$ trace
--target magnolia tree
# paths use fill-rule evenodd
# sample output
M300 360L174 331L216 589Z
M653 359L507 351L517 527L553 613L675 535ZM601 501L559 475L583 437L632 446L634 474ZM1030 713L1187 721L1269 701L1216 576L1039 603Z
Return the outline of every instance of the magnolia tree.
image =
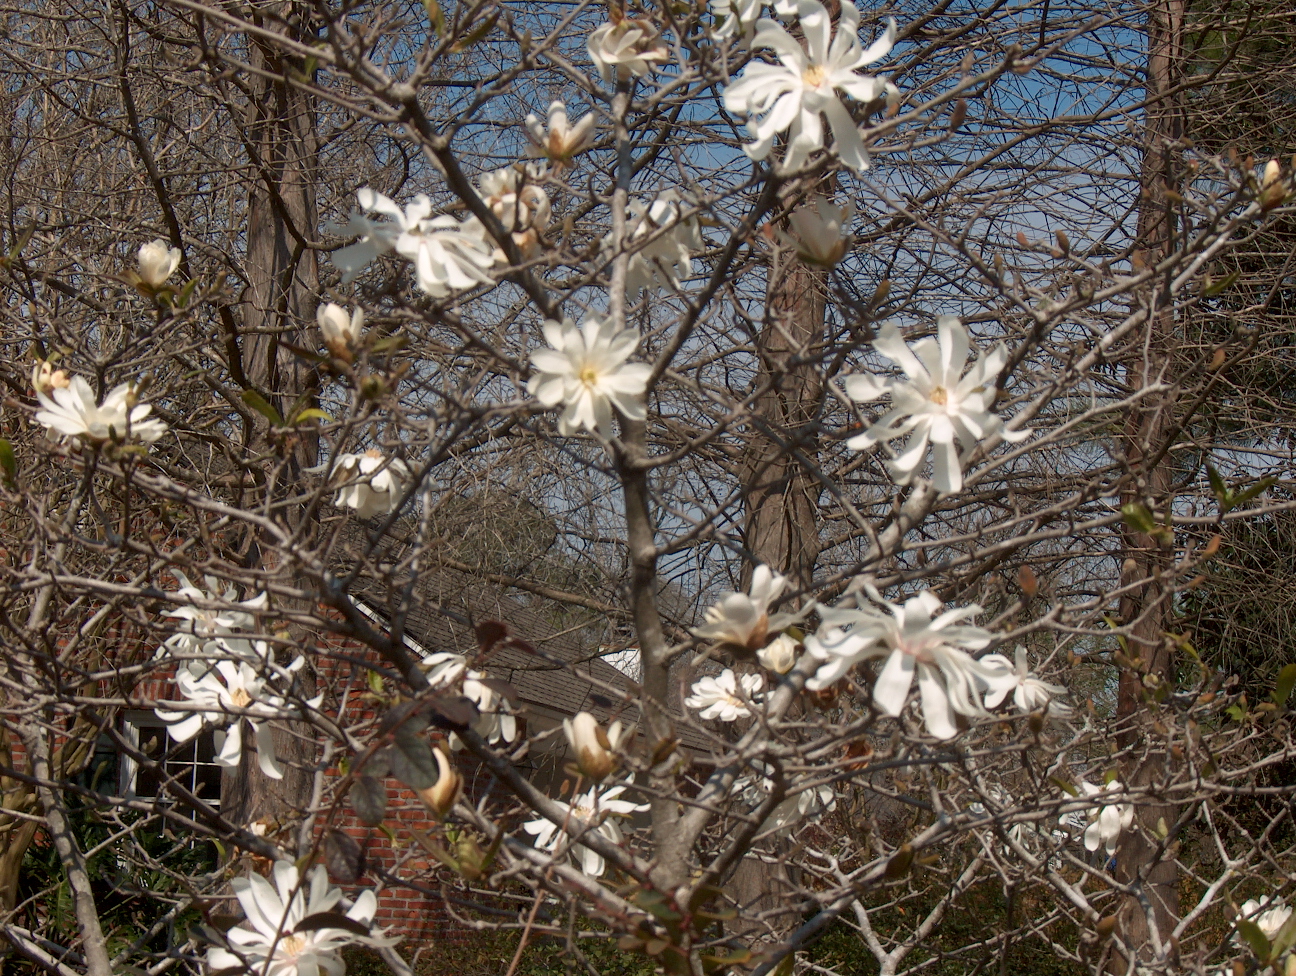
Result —
M1242 26L1180 4L899 6L880 12L838 2L330 4L117 3L6 7L6 150L4 537L4 936L16 954L59 975L180 970L340 976L345 945L370 945L401 973L410 950L375 925L375 887L406 885L442 895L465 926L514 930L519 944L556 938L569 964L592 972L616 955L673 973L918 971L1294 972L1291 692L1296 664L1227 675L1181 621L1242 527L1288 517L1291 409L1249 391L1288 344L1252 323L1289 285L1240 257L1289 217L1289 169L1256 146L1217 156L1190 139L1194 102L1211 99ZM502 647L559 673L574 666L508 611L528 602L595 654L637 655L626 681L595 681L607 708L543 728L491 669ZM416 790L441 827L412 837L395 821L369 841L434 854L433 869L366 867L341 819L383 824L386 780ZM212 730L222 796L199 790L117 721L127 711L154 715L177 754ZM96 741L154 776L156 799L91 776ZM106 912L148 875L159 892L153 922L124 938ZM408 633L417 618L429 631L476 635L431 654ZM527 758L565 751L558 777L531 777ZM186 863L195 838L218 841L218 863ZM50 888L27 879L37 850L51 850ZM452 576L462 599L433 595Z

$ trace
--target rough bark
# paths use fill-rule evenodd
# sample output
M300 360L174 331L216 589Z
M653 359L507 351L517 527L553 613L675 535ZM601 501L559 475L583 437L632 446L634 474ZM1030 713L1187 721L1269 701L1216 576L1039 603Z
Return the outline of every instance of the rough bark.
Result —
M787 252L785 265L773 269L766 322L756 344L761 359L760 382L767 387L756 402L743 474L744 538L751 561L746 567L745 582L749 581L752 567L763 563L789 576L795 586L810 588L820 547L817 521L819 484L797 455L813 455L817 440L814 428L824 387L811 351L822 342L825 310L825 273L805 266ZM728 886L730 893L745 909L744 914L785 908L796 883L785 866L748 855L737 864ZM770 922L780 929L780 918Z
M745 544L755 564L765 563L789 576L799 586L810 586L820 546L817 523L819 484L797 455L813 455L816 448L815 424L823 391L822 379L809 351L822 342L825 309L824 272L805 267L788 254L789 265L775 270L775 286L771 289L767 319L756 344L761 360L761 383L768 387L756 401L744 472Z
M249 385L263 393L286 420L307 405L314 392L314 375L289 346L313 347L308 332L320 291L316 253L308 246L319 224L316 200L319 142L312 96L288 82L289 75L302 73L304 66L261 38L249 40L252 89L245 122L245 145L253 177L249 184L245 269L247 286L241 311L243 372ZM307 768L314 758L310 740L287 729L275 729L276 752L285 770L285 779L276 781L263 775L252 750L245 750L240 768L223 777L222 809L232 822L244 824L259 820L286 822L305 806L311 792L312 774ZM263 8L265 15L253 19L261 26L286 31L296 41L312 36L310 7L296 0ZM289 471L281 483L296 484L301 469L317 462L318 439L299 431L285 459ZM251 560L260 560L259 549L252 547Z
M1175 90L1183 55L1184 0L1160 0L1149 9L1146 125L1136 257L1146 266L1153 266L1173 249L1176 227L1174 202L1166 193L1177 185L1175 162L1183 129L1182 111ZM1151 721L1148 685L1172 680L1171 648L1166 636L1173 584L1166 574L1173 560L1173 542L1168 533L1154 536L1126 527L1122 582L1139 585L1121 598L1121 619L1127 627L1127 656L1133 660L1119 675L1117 715L1123 746L1156 741L1144 727ZM1137 828L1124 836L1117 854L1116 877L1134 887L1139 896L1128 898L1120 913L1120 931L1125 944L1144 962L1173 953L1172 947L1163 944L1179 915L1178 876L1173 857L1159 854L1151 839L1160 821L1173 825L1177 811L1170 804L1144 803L1136 809ZM1122 502L1169 505L1170 467L1160 456L1174 428L1172 393L1149 395L1127 421L1125 453L1131 479ZM1130 360L1126 374L1132 387L1140 389L1168 381L1177 328L1170 298L1161 296L1158 282L1145 297L1151 311L1138 355ZM1150 788L1168 757L1149 747L1122 773L1129 787Z

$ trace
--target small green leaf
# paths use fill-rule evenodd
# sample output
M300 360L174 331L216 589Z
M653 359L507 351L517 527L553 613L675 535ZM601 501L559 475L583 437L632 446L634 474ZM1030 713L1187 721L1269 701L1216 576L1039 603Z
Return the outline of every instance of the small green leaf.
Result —
M1252 486L1237 493L1234 497L1233 502L1234 506L1247 502L1256 497L1273 485L1277 483L1278 478L1270 476L1262 479Z
M370 670L367 675L367 683L370 691L377 695L381 695L384 690L384 684L383 677L378 671Z
M361 822L368 826L380 826L385 818L386 808L386 790L383 784L371 776L363 775L354 779L350 792L350 800L352 808Z
M246 389L241 394L241 398L246 405L264 416L275 426L283 426L283 419L276 408L271 404L258 392L252 389Z
M1051 782L1069 795L1075 797L1079 795L1078 789L1071 783L1056 776L1049 776L1050 783Z
M429 745L410 724L406 723L397 728L394 738L394 748L391 755L392 775L403 783L415 790L427 789L433 786L437 780L438 768Z
M1246 713L1244 708L1238 704L1234 704L1225 709L1225 714L1235 721L1240 722L1244 720Z
M309 408L299 412L293 419L292 424L299 425L311 420L317 419L327 423L333 422L331 416L324 411L318 408Z
M423 0L423 4L428 15L430 21L438 37L444 36L445 32L445 21L444 14L440 5L436 0Z
M397 334L382 338L373 343L372 350L375 353L385 353L397 351L408 344L408 336Z
M1137 531L1147 534L1155 532L1158 528L1152 513L1147 507L1140 503L1127 503L1120 508L1123 521Z
M1213 494L1222 505L1230 498L1231 494L1226 484L1215 468L1209 462L1205 466Z
M493 30L499 14L495 14L462 38L453 43L449 49L451 53L459 53L474 45Z
M884 877L889 880L895 880L908 874L915 856L914 848L910 844L906 843L900 846L888 862L884 872Z
M187 282L175 299L175 304L180 307L186 307L188 304L200 280L196 277Z
M16 458L10 440L0 438L0 467L3 471L5 483L12 488L15 484L18 469Z
M1269 940L1257 924L1253 920L1241 919L1236 922L1238 932L1261 962L1267 962L1269 958L1271 947Z
M1273 701L1279 705L1285 704L1296 684L1296 663L1289 663L1281 669L1274 688Z
M1218 295L1233 285L1241 276L1241 271L1234 271L1217 280L1207 278L1201 292L1203 297L1213 297Z

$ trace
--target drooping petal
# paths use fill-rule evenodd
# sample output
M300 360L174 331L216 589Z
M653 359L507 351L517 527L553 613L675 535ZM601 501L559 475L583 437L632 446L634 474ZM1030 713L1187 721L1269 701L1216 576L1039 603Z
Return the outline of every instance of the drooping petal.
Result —
M873 693L874 703L886 714L892 717L898 717L903 710L909 692L912 686L915 667L915 659L899 650L892 652L874 686Z

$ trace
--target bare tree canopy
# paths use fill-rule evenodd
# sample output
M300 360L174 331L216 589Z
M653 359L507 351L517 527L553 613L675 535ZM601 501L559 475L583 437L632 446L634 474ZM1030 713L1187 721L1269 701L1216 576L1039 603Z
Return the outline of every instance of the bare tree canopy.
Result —
M369 947L399 976L415 956L383 906L397 888L422 893L459 926L507 934L515 974L529 945L546 944L568 970L687 974L1296 973L1292 567L1293 496L1291 13L1276 3L978 3L857 8L850 0L363 3L33 0L3 5L0 272L5 408L0 420L0 744L0 933L15 963L63 976L190 972L342 976L349 946Z

